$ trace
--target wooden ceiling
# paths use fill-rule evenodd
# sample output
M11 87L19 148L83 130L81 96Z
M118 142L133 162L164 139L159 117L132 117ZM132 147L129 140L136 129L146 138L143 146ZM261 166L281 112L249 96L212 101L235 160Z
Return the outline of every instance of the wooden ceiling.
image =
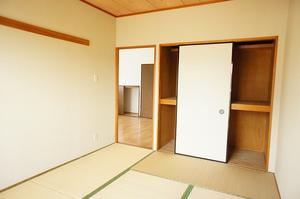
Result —
M109 14L113 16L118 17L133 15L165 10L185 7L192 6L196 6L214 3L226 1L229 0L80 0L83 2L88 4Z

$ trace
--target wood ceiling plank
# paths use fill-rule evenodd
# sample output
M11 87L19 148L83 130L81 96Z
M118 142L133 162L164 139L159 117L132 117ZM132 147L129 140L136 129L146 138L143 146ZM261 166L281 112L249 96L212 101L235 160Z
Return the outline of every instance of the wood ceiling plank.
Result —
M231 0L80 0L83 2L90 5L116 17L121 17L140 14L159 11L171 9L175 9L180 8L191 6L196 6L215 3L229 1Z
M114 0L116 1L123 7L129 10L133 13L139 12L143 12L153 10L156 8L150 3L146 0Z
M83 0L87 2L88 2L93 5L110 13L111 13L116 16L127 14L129 14L132 12L126 8L116 1L112 0Z
M180 0L146 0L150 3L157 9L161 9L165 8L174 7L184 6L183 2Z

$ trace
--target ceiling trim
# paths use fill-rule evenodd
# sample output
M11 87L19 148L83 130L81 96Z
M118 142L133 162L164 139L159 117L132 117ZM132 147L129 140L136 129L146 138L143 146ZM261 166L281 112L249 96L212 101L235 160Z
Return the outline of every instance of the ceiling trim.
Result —
M79 0L82 2L88 5L97 9L110 15L114 17L117 17L117 15L115 15L112 13L97 6L85 0Z
M155 12L158 12L168 10L184 8L189 7L205 5L211 4L224 2L228 1L232 1L230 0L214 0L207 2L202 2L186 5L175 6L164 8L139 12L126 14L120 15L116 15L106 10L95 5L91 3L86 0L79 0L82 2L87 4L91 6L108 14L117 18L121 17L125 17L129 16L138 15Z

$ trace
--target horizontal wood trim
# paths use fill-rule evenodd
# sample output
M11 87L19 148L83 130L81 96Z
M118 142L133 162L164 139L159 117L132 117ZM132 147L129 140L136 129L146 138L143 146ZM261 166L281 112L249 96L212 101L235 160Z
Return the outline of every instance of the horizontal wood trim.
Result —
M278 36L265 36L267 37L262 37L244 38L236 38L230 39L216 40L198 41L183 42L169 43L164 43L160 44L161 47L176 46L189 45L206 44L222 43L237 42L244 42L261 41L274 41L278 39Z
M160 104L163 105L172 105L176 106L177 103L176 98L177 97L174 97L170 98L166 98L160 99Z
M97 9L110 15L114 17L118 17L112 13L97 6L85 0L79 0L82 2L92 7Z
M235 102L231 104L231 110L247 111L260 112L271 112L271 106L269 104L265 103L249 102Z
M141 45L137 46L125 46L117 47L116 46L117 50L124 49L128 49L143 48L156 48L156 45Z
M12 19L6 17L0 16L0 24L6 26L22 30L38 34L54 38L63 40L80 44L89 46L90 45L90 41L89 40L78 37L63 33L51 30L37 26L26 23Z
M176 6L163 8L152 10L145 11L133 13L126 14L120 15L115 16L118 18L121 17L125 17L129 16L145 14L150 13L163 11L168 10L184 8L189 7L205 5L210 4L224 2L229 1L231 0L212 0L208 2L201 2L193 4L185 5Z

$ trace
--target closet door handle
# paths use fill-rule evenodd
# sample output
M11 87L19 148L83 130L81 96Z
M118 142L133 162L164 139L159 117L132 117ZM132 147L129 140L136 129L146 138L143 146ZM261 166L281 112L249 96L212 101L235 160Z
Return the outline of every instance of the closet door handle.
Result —
M224 109L220 109L219 112L219 114L223 115L225 113Z

